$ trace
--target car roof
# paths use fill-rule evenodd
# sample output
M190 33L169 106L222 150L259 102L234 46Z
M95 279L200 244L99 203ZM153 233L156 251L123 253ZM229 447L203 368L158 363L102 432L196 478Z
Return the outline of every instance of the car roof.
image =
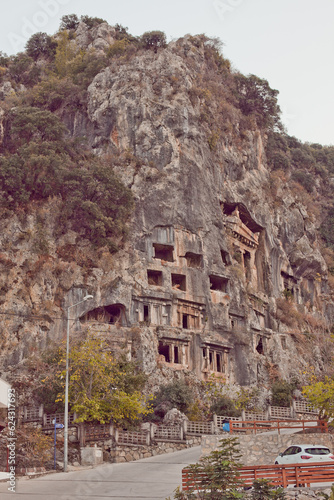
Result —
M322 448L326 448L329 449L329 446L322 444L305 444L295 443L297 444L292 444L289 446L287 447L289 448L293 446L304 447Z

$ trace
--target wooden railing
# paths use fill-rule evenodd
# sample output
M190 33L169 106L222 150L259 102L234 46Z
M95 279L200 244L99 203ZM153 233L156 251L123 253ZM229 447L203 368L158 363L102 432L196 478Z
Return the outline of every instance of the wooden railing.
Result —
M254 480L265 479L269 480L271 485L276 486L282 486L287 489L288 485L304 486L308 486L312 483L334 482L334 461L332 462L324 462L305 464L275 465L249 466L244 466L239 469L240 478L245 486L251 486ZM208 477L203 473L194 475L187 467L182 470L182 491L188 491L194 489L200 490L202 481Z
M266 431L277 430L279 435L282 429L300 429L304 431L307 429L313 429L311 430L319 429L323 433L328 433L328 425L326 421L318 420L290 420L286 421L282 420L264 420L262 421L230 421L230 433L237 432L247 432L254 433Z

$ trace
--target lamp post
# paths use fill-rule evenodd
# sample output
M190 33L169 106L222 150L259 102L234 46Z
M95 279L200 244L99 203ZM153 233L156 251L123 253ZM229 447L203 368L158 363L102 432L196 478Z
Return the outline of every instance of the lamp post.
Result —
M92 295L86 295L82 300L72 305L67 308L67 327L66 350L66 369L65 392L65 401L64 424L64 472L67 472L68 464L68 400L69 378L69 342L70 324L70 320L69 315L70 309L90 299L94 299Z

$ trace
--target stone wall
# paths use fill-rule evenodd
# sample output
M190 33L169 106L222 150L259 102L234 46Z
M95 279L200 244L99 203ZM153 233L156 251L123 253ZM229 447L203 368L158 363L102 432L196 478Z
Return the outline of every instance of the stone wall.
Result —
M330 434L298 434L268 435L268 433L254 434L237 436L239 443L239 447L241 455L240 461L244 465L262 465L273 464L277 455L292 444L301 444L305 443L316 444L321 444L329 447L332 452L334 448L334 436ZM212 451L218 449L220 439L226 436L206 435L202 437L202 455L207 455Z
M200 445L201 443L201 437L193 437L183 442L170 441L158 442L153 445L112 446L112 440L103 441L96 443L98 447L103 449L103 456L104 462L109 462L116 463L127 462L167 453L171 453L177 451Z

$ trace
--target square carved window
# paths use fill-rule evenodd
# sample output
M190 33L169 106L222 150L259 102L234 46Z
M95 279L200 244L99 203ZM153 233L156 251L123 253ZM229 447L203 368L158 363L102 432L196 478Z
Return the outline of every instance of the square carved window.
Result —
M162 272L161 271L151 270L147 270L147 274L148 282L149 285L160 286L162 286L163 282L162 276Z

